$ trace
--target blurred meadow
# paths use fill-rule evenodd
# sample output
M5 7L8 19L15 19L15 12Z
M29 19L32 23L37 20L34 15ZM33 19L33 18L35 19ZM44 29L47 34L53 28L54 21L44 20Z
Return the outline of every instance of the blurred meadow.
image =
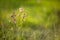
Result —
M0 0L0 40L60 40L60 0Z

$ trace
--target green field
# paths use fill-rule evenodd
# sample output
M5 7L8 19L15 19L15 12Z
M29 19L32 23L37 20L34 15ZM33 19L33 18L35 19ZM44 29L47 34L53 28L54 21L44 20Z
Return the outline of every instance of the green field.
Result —
M0 40L60 40L60 0L0 0ZM22 9L24 11L21 12ZM20 7L20 10L19 9Z

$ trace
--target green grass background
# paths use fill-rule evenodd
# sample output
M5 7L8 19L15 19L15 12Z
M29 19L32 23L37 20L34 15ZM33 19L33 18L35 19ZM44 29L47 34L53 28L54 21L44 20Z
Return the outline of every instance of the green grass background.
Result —
M0 40L60 40L60 17L59 19L60 15L60 12L56 12L59 11L60 11L60 0L40 0L40 2L37 2L37 0L0 0ZM8 21L11 20L10 15L14 10L16 10L15 13L17 14L21 14L19 15L23 14L19 12L19 8L22 7L23 7L24 11L23 13L27 14L26 15L25 21L22 25L21 19L23 18L17 17L16 18L16 24L14 24L11 22Z

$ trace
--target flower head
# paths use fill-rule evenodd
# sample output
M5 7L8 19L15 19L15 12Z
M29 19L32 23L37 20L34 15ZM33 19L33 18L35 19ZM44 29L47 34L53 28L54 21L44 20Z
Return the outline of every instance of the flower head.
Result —
M19 11L22 12L25 10L23 8L19 8Z

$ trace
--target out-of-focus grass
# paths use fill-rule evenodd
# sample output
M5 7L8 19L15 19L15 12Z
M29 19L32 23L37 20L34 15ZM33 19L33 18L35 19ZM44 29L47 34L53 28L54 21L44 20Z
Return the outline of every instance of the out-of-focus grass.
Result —
M34 1L30 0L32 1L25 0L27 1L22 0L18 1L20 0L15 1L17 0L1 0L0 3L0 11L1 9L0 14L0 26L1 30L0 35L0 40L5 40L3 39L8 40L59 40L60 38L60 34L58 33L60 33L59 29L57 30L55 25L58 21L58 17L55 13L56 11L59 7L59 1L47 1L41 0L40 3L37 3L37 2L33 0ZM21 14L19 15L23 14L19 12L19 7L23 7L24 8L24 12L22 12L26 14L25 23L24 21L23 25L21 21L20 22L21 18L20 17L16 17L16 22L18 23L14 24L11 22L8 21L11 20L10 15L14 10L16 10L16 14ZM22 28L21 27L22 24Z

